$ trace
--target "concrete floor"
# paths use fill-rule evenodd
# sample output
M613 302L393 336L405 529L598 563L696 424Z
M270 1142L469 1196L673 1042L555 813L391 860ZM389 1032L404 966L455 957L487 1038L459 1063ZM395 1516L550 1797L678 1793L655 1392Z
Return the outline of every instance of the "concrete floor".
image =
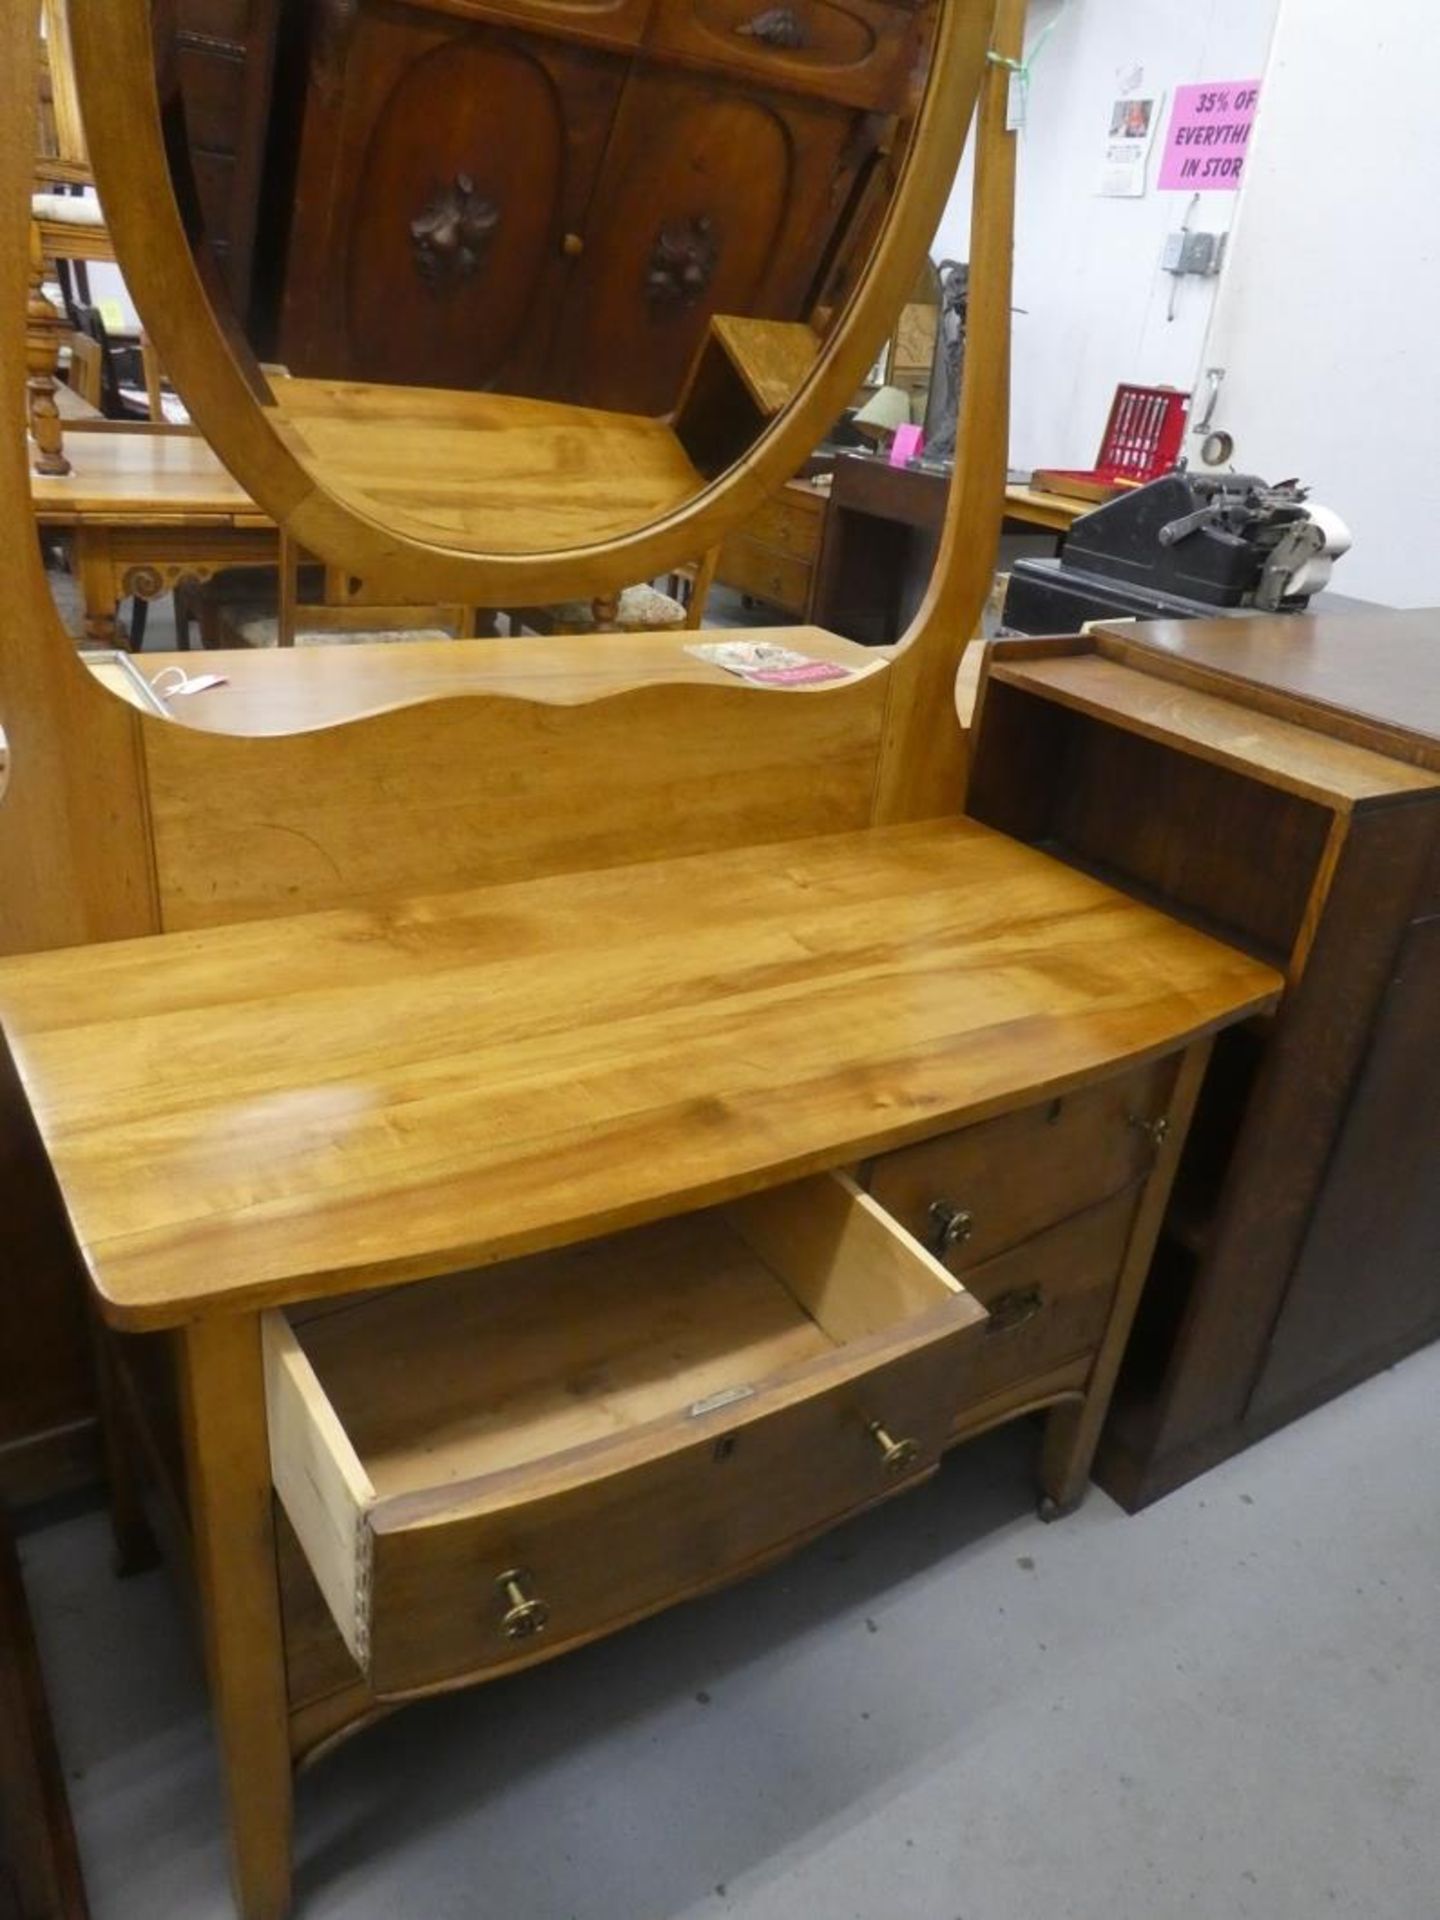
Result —
M1440 1348L1408 1362L1133 1520L1098 1493L1072 1519L1047 1528L1032 1518L1028 1431L1012 1428L959 1451L930 1485L840 1530L773 1572L515 1680L410 1708L344 1747L300 1782L297 1903L306 1920L810 1920L1436 1920L1440 1898ZM25 1537L23 1548L97 1920L200 1920L229 1914L215 1764L197 1659L164 1575L113 1582L104 1518L90 1512Z

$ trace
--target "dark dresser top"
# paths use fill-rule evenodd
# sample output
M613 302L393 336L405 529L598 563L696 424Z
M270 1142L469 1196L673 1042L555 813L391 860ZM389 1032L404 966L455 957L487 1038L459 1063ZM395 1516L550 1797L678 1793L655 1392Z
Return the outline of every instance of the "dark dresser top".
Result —
M1208 676L1223 676L1295 702L1300 706L1355 717L1390 739L1369 741L1429 767L1440 768L1440 608L1347 615L1307 615L1104 624L1100 628L1203 671Z

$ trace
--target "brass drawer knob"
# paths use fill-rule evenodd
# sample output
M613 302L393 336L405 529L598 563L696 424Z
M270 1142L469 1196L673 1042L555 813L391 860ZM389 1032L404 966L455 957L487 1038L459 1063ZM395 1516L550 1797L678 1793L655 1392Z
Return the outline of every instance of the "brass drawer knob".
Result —
M578 258L584 251L585 242L580 234L573 232L565 232L562 241L562 251L567 258Z
M912 1438L894 1439L881 1422L871 1422L866 1429L881 1452L883 1465L887 1473L897 1476L907 1471L919 1457L919 1444Z
M501 1628L507 1638L518 1641L533 1638L544 1632L549 1623L549 1606L528 1591L530 1576L524 1569L514 1568L500 1575L496 1583L509 1605L502 1618Z
M1162 1147L1169 1135L1171 1124L1168 1114L1152 1119L1133 1113L1128 1116L1129 1125L1146 1135L1157 1151Z
M968 1241L973 1231L974 1224L973 1213L944 1200L936 1200L929 1206L928 1215L931 1228L929 1250L938 1257L943 1257L954 1248Z

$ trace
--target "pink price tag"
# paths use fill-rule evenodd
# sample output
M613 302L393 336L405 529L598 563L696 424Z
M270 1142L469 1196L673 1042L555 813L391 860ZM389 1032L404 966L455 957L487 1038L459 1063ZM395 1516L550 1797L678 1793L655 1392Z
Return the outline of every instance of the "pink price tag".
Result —
M911 460L919 456L924 444L923 430L919 425L905 424L896 429L889 455L889 464L896 467L904 467Z

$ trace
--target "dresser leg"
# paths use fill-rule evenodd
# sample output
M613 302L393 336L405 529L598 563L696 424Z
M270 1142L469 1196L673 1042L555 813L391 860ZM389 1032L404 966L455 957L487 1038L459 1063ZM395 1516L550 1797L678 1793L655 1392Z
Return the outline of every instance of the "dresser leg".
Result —
M1211 1037L1193 1043L1182 1055L1166 1116L1168 1124L1157 1147L1154 1162L1137 1209L1121 1267L1110 1319L1082 1400L1057 1406L1048 1416L1042 1454L1040 1518L1056 1519L1078 1507L1088 1484L1092 1463L1152 1257L1195 1105L1213 1047Z
M135 1441L126 1420L118 1371L119 1362L113 1343L118 1337L99 1324L92 1329L99 1408L99 1418L116 1573L122 1579L147 1571L159 1563L161 1556L145 1510Z
M292 1775L259 1322L254 1314L196 1322L182 1331L182 1404L188 1485L212 1699L229 1808L234 1886L241 1920L281 1920L291 1901Z
M1088 1399L1054 1407L1046 1417L1039 1476L1041 1492L1038 1508L1039 1517L1047 1522L1061 1518L1077 1509L1084 1497L1099 1424L1086 1421Z

